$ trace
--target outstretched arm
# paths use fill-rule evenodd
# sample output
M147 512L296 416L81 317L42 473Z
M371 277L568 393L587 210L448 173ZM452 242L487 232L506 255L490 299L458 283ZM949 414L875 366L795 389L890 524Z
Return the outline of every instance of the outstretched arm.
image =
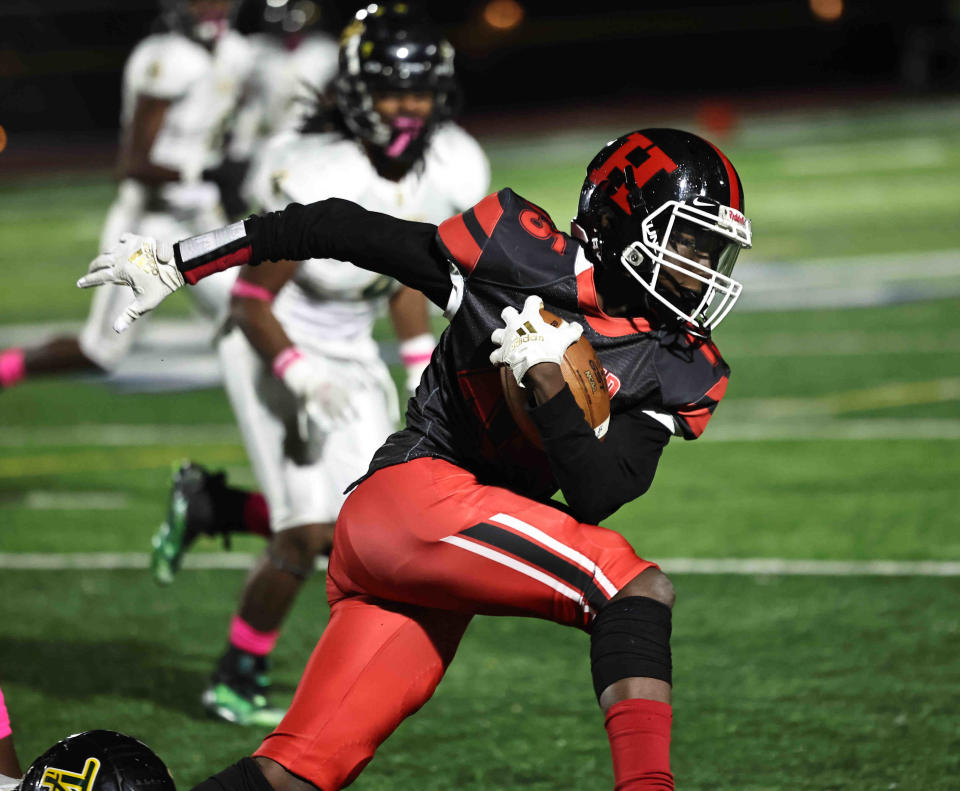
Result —
M111 283L130 285L136 298L113 325L119 333L140 316L153 309L173 291L219 271L246 264L257 265L264 261L303 260L309 258L333 258L393 277L408 286L423 292L429 299L444 308L451 289L448 261L435 242L436 225L407 221L364 209L348 200L330 199L308 205L292 204L284 210L250 218L179 242L171 248L147 237L124 233L118 245L94 259L88 274L77 282L81 289Z
M435 242L436 228L433 224L401 220L386 214L369 211L352 202L340 199L329 199L308 205L291 204L281 211L250 217L242 223L185 240L174 247L177 265L187 282L193 283L214 272L245 263L256 265L264 261L330 258L351 262L362 268L391 276L410 287L424 292L436 304L445 306L450 289L449 264Z

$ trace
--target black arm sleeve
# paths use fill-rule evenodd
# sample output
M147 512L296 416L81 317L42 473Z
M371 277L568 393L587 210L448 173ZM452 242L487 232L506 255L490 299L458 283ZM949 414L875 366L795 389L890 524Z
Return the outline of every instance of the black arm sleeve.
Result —
M302 260L310 258L332 258L350 262L360 267L393 277L408 286L421 291L434 303L445 309L451 288L448 261L436 243L437 226L429 223L406 221L385 214L369 211L350 201L332 198L307 205L291 204L281 211L250 217L244 223L247 236L252 248L251 263L275 260Z
M626 413L615 416L604 441L598 440L584 419L582 412L569 388L565 387L554 397L531 410L531 416L538 429L555 478L574 517L585 523L597 524L628 502L644 494L650 488L663 448L671 438L666 428L641 413Z

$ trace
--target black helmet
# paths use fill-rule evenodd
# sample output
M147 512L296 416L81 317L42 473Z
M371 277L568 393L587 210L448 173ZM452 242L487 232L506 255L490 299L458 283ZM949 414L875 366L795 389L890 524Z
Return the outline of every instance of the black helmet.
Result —
M176 791L174 782L162 760L146 745L134 738L114 731L92 730L69 736L55 744L32 763L20 784L19 791L144 791Z
M213 15L201 17L194 11L192 0L160 0L161 16L164 24L167 29L179 32L202 44L211 45L232 26L237 8L236 0L231 3L225 13L217 13Z
M577 218L573 221L573 235L586 243L588 255L602 267L622 266L646 290L648 306L660 316L683 323L685 329L703 337L719 324L738 298L743 286L730 276L740 249L752 246L751 222L744 215L743 185L731 162L718 148L692 133L670 129L647 129L634 131L608 143L590 162L580 196Z
M408 3L396 2L369 6L358 11L341 36L338 73L334 85L337 105L349 130L389 160L411 164L421 157L433 126L453 116L457 101L453 47L427 19L412 11ZM374 109L373 92L432 92L434 99L433 112L427 120L398 117L390 124Z

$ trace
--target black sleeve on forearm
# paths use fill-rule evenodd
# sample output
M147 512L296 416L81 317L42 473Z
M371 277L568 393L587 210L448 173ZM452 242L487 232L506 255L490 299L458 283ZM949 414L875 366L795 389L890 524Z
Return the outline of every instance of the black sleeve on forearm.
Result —
M529 411L538 429L554 475L574 517L585 523L597 524L628 502L644 494L650 488L663 448L671 437L665 427L641 413L623 413L613 418L604 441L597 440L569 388L565 387L551 399Z
M403 220L385 214L369 211L350 201L332 198L307 205L291 204L281 211L250 217L245 222L245 229L252 248L251 263L275 260L304 260L310 258L332 258L350 262L360 267L393 277L406 285L423 292L434 303L445 309L451 289L448 260L436 244L436 225Z

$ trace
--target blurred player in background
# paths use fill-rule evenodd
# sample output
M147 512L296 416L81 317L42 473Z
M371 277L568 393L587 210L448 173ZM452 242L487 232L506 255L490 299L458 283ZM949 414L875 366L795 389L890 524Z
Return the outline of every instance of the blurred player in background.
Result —
M22 774L17 755L15 750L12 729L2 690L0 688L0 789L11 784L12 779L19 778Z
M238 13L237 28L246 35L256 67L246 85L240 107L231 128L228 155L231 160L242 163L251 160L260 146L277 133L302 128L304 121L316 104L316 97L324 93L337 73L339 49L336 38L326 31L333 15L330 3L323 0L244 0Z
M438 225L399 220L338 199L298 204L162 249L150 238L130 235L94 262L79 286L132 281L138 291L118 326L153 308L171 291L228 267L318 256L343 258L421 290L451 318L409 407L405 427L386 440L340 510L327 577L330 618L299 683L290 711L255 753L203 782L197 791L297 791L342 789L356 779L384 739L432 696L474 614L538 617L588 631L593 685L609 737L616 791L673 790L671 766L673 585L656 564L639 556L623 536L598 524L649 489L670 437L694 440L702 434L726 389L730 370L711 338L742 292L732 273L739 252L753 243L740 179L730 160L711 143L683 130L653 128L631 132L606 144L588 164L571 236L560 232L543 210L506 188ZM560 367L566 350L583 334L605 370L612 419L603 442L586 422ZM528 410L542 441L542 450L526 439L509 415L500 380L502 366L531 394ZM710 503L691 503L691 512L708 519ZM541 304L562 320L556 327L540 316ZM157 265L148 272L134 265L141 255ZM565 504L550 498L559 489Z
M277 640L280 626L319 554L328 554L344 490L363 473L371 456L398 424L396 388L372 336L373 323L386 301L406 366L408 391L415 390L434 346L424 295L386 276L335 259L283 260L268 268L243 267L233 288L231 317L218 344L226 388L245 441L249 459L264 496L226 486L223 475L210 475L194 464L179 470L172 491L168 517L154 541L152 569L160 582L171 581L189 544L201 533L255 532L270 535L268 547L248 578L229 631L229 643L202 701L213 715L241 724L275 725L282 713L269 707L265 698L267 659ZM407 219L437 222L477 202L489 188L489 166L477 142L450 120L458 104L452 47L428 21L410 12L404 2L367 9L344 31L331 103L321 103L303 132L276 136L256 157L247 188L251 203L263 211L336 196Z
M169 242L222 225L226 219L217 182L222 180L224 136L251 67L251 55L245 40L230 27L235 0L161 0L160 31L138 42L125 64L122 83L121 135L118 171L122 182L102 228L100 249L107 249L118 235L133 228L150 228L150 234ZM95 294L81 335L55 338L29 347L0 351L0 389L13 386L25 378L76 372L109 372L115 369L132 347L138 332L118 334L110 327L118 308L125 304L124 288L109 288ZM193 295L201 312L212 319L226 312L233 275L213 278Z

